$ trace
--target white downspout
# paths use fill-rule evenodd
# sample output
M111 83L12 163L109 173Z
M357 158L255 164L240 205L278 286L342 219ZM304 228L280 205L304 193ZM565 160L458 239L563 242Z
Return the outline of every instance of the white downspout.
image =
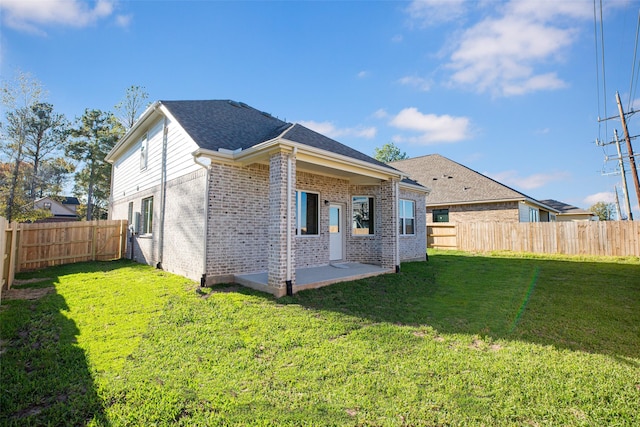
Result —
M161 200L160 213L160 221L158 241L158 261L157 268L162 269L162 265L164 252L164 234L165 220L166 198L167 165L168 126L168 120L165 115L163 123L162 155L161 174L161 186L160 190L161 192L160 196Z
M203 250L202 266L201 287L204 287L206 284L207 262L208 225L209 203L210 179L210 171L211 159L205 158L203 162L199 156L194 156L194 162L205 169L206 173L206 186L204 200L204 227Z
M291 258L292 254L292 217L291 212L292 194L292 157L295 157L297 153L297 147L293 147L292 153L288 156L287 169L287 229L286 234L287 238L286 245L286 281L290 283L292 276L292 262Z
M396 204L395 227L396 236L395 255L395 266L396 272L400 272L400 243L399 220L399 206L400 200L399 185L399 181L395 182Z

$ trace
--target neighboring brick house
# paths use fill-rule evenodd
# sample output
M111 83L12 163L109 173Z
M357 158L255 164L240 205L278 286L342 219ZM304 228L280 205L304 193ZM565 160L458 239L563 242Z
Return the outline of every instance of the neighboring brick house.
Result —
M558 221L598 221L599 219L597 215L592 212L568 204L552 199L547 199L543 200L540 200L540 202L557 210L556 219Z
M238 275L267 272L267 283L257 288L280 296L296 290L296 269L342 262L356 262L379 265L387 272L397 271L401 261L426 259L426 226L424 217L426 189L396 169L300 125L285 122L245 104L226 100L206 101L158 101L149 108L106 157L112 166L110 219L128 219L133 226L133 259L209 284L235 282Z
M427 223L448 222L456 223L465 222L544 222L555 221L558 210L553 207L532 198L469 168L437 154L423 156L389 163L389 165L406 173L418 182L431 190L427 198Z

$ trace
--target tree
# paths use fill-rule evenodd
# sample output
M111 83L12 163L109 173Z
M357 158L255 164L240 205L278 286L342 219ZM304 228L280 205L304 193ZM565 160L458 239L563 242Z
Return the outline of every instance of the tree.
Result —
M41 166L44 161L50 160L49 157L63 150L69 133L69 124L64 115L55 113L51 104L47 103L36 103L31 108L31 113L27 119L26 128L26 143L24 153L25 160L29 160L33 167L30 190L30 196L32 200L42 196L48 186L48 182L44 180L41 171ZM63 169L58 168L57 171L62 173ZM67 168L66 173L73 171ZM61 176L58 173L56 180Z
M125 98L116 104L115 108L118 113L118 119L126 131L132 128L143 109L149 106L149 102L147 100L149 96L144 87L133 85L126 89Z
M615 205L612 203L601 202L597 202L589 208L589 211L593 213L598 216L601 221L605 221L612 220L614 216L615 209Z
M4 213L7 220L11 221L21 204L17 203L20 178L28 136L28 125L32 117L33 112L32 107L40 102L44 94L44 90L40 82L27 73L19 73L13 82L5 83L2 88L2 105L6 108L5 121L2 125L2 150L9 159L13 166L10 173L10 178L7 184L6 193L6 199Z
M75 160L80 161L83 166L81 170L76 173L75 180L75 193L86 197L86 219L91 220L95 217L99 217L99 212L106 207L109 195L110 179L110 166L104 159L124 132L123 127L113 113L97 110L87 109L81 118L77 120L76 127L70 131L73 138L66 148L66 154Z
M378 147L374 148L374 158L382 162L386 163L394 161L408 159L406 152L402 152L393 142L385 144L379 148Z

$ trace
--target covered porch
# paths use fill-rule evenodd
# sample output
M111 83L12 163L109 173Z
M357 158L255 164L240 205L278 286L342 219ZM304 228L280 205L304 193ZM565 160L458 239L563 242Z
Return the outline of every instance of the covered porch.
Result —
M395 269L384 268L380 266L355 262L341 262L322 266L318 266L296 269L295 274L296 280L292 287L293 293L303 290L317 288L341 282L358 280L366 278L395 272ZM258 290L272 293L268 283L268 272L235 275L235 282L247 287Z

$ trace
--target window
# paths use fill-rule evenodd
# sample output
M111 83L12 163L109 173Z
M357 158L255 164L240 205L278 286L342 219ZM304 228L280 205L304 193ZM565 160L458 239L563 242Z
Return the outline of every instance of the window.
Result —
M148 141L147 134L145 134L142 138L141 142L140 159L140 169L144 171L147 167L148 153Z
M434 223L439 222L449 222L449 210L447 209L434 209L432 213L432 220Z
M319 215L318 194L301 191L296 191L296 235L318 235L318 221Z
M142 227L141 234L152 234L153 212L153 197L149 197L142 200Z
M370 235L374 234L374 198L365 196L354 196L352 199L352 235Z
M51 202L44 202L44 209L49 210L51 210Z
M533 208L529 207L529 222L539 222L539 213L538 209Z
M401 199L399 203L399 219L400 231L399 229L401 235L411 235L415 234L415 230L414 209L415 202L408 200L403 200Z
M133 202L129 202L128 207L128 214L127 218L129 226L131 226L133 222Z

